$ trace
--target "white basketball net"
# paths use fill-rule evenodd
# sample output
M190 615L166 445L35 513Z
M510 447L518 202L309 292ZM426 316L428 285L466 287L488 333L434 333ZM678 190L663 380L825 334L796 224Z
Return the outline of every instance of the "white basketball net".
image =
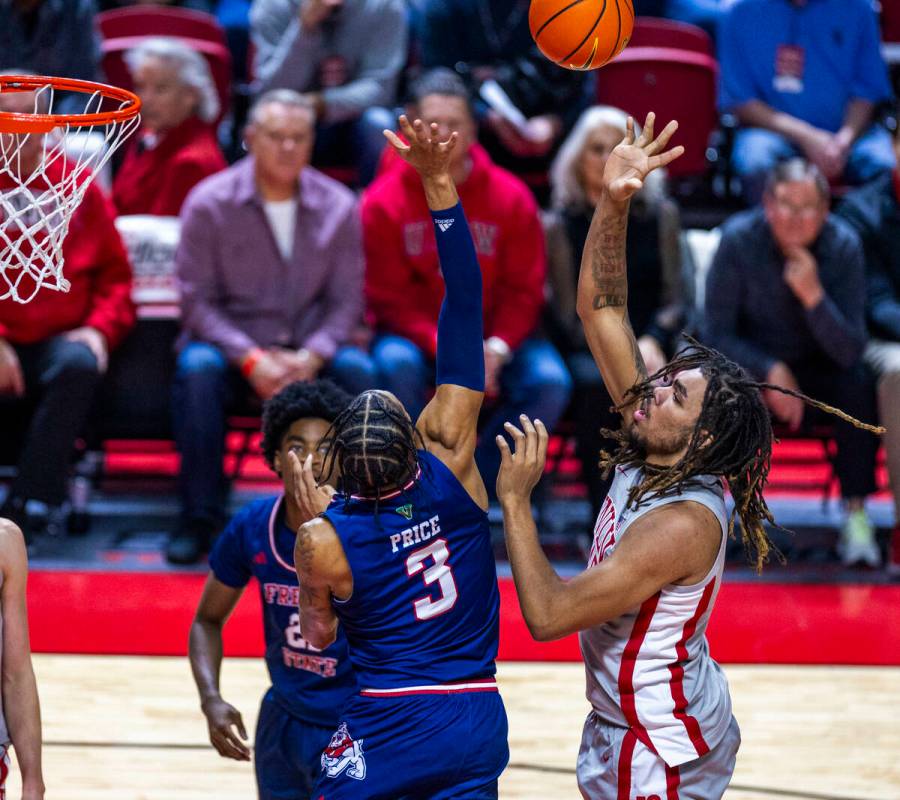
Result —
M124 120L85 126L63 125L46 134L0 133L0 301L8 299L21 303L30 302L42 287L67 293L70 285L63 275L63 242L67 234L70 220L95 175L104 167L115 151L140 123L139 114ZM53 110L54 88L48 85L36 91L34 114ZM104 95L98 91L92 94L85 93L85 114L100 112Z

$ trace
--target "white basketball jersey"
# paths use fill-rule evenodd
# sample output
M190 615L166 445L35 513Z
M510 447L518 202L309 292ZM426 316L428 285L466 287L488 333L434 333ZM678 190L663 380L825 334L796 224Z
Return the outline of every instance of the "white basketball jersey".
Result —
M587 696L598 716L609 723L630 728L639 739L672 767L694 760L713 749L726 732L732 715L727 681L719 666L710 658L705 632L723 575L727 520L722 483L712 476L697 477L677 495L643 500L638 507L626 507L630 489L642 479L640 469L618 467L609 493L597 519L588 569L610 556L636 518L671 502L692 501L707 506L721 523L722 539L715 563L701 582L690 586L668 585L642 604L617 618L581 632L579 637L587 674Z

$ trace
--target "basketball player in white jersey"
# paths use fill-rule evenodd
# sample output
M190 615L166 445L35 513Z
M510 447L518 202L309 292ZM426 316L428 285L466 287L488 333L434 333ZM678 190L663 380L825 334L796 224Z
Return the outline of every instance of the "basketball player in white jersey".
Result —
M534 638L550 641L578 631L587 672L587 694L593 708L586 722L576 769L582 797L596 800L713 800L722 796L733 772L741 735L732 714L727 679L709 655L705 632L722 578L726 542L735 514L740 515L744 547L760 569L770 549L762 521L772 519L762 497L772 445L771 423L759 390L777 388L755 382L738 366L714 350L695 345L649 378L628 319L625 244L629 200L649 173L680 156L684 148L665 149L678 124L671 122L654 140L652 113L637 141L629 119L627 135L611 154L604 172L605 187L585 245L578 289L578 309L593 356L624 422L620 431L608 432L619 444L614 453L600 455L604 465L615 471L614 480L598 518L587 571L564 583L542 553L530 509L530 493L542 474L548 435L541 421L520 420L523 429L507 424L514 451L498 436L502 459L497 489L503 509L508 551L523 614ZM722 485L728 484L736 510L727 517ZM797 394L807 402L847 418L843 413Z
M8 520L0 518L0 663L2 663L0 715L0 800L5 800L6 794L4 786L10 769L8 750L10 743L14 746L22 777L22 800L44 800L44 790L41 762L41 727L39 703L30 653L26 600L27 559L24 537L18 527Z

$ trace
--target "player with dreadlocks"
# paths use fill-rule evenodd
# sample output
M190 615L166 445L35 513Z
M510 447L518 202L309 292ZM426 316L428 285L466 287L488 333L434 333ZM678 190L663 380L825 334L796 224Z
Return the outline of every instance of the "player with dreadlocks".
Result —
M578 289L578 309L590 347L606 385L623 418L623 427L611 434L619 446L612 454L602 453L601 462L616 474L597 520L587 571L564 583L542 553L530 511L530 495L543 470L548 436L542 423L521 418L521 428L507 424L514 451L498 436L502 459L498 484L510 560L523 613L534 638L548 641L579 631L592 710L585 724L576 771L581 794L591 800L643 797L721 799L733 771L740 739L724 674L710 657L705 632L722 576L726 542L737 514L747 555L759 570L771 551L763 524L773 521L762 495L768 474L773 437L769 415L760 394L761 389L785 390L753 381L737 364L696 342L654 375L648 377L628 319L625 241L629 199L651 171L670 163L684 148L665 149L678 124L671 121L655 140L651 113L637 141L629 118L627 135L611 154L604 171L604 188L585 246ZM797 393L805 401L874 432L879 430ZM730 519L726 512L723 483L727 485L736 503Z
M319 648L331 644L340 621L361 690L343 708L340 725L322 756L323 771L312 795L319 800L416 797L436 800L497 798L497 779L508 761L507 719L494 677L499 631L499 592L487 518L488 496L474 460L477 421L484 393L482 278L471 235L447 168L458 136L445 126L399 119L408 144L386 131L396 153L419 172L432 220L446 291L438 322L436 394L415 424L393 394L372 390L358 396L331 427L325 473L340 472L340 492L329 505L329 490L317 488L310 466L292 458L297 491L323 514L299 527L294 557L300 581L300 622L304 637Z

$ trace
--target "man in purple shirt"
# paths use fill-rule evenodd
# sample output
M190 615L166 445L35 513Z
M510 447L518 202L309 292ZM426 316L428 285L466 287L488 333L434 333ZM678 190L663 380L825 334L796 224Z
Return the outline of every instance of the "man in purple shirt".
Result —
M345 344L362 315L364 266L359 219L353 192L308 166L314 135L315 115L310 102L292 90L275 90L262 95L252 109L245 139L249 156L197 185L188 197L182 211L182 237L175 261L182 292L182 328L174 390L175 433L181 455L180 487L182 518L178 533L170 540L166 555L172 563L192 563L199 558L222 523L228 488L222 472L226 410L270 397L293 380L309 381L327 374L354 394L376 385L375 369L365 352Z

